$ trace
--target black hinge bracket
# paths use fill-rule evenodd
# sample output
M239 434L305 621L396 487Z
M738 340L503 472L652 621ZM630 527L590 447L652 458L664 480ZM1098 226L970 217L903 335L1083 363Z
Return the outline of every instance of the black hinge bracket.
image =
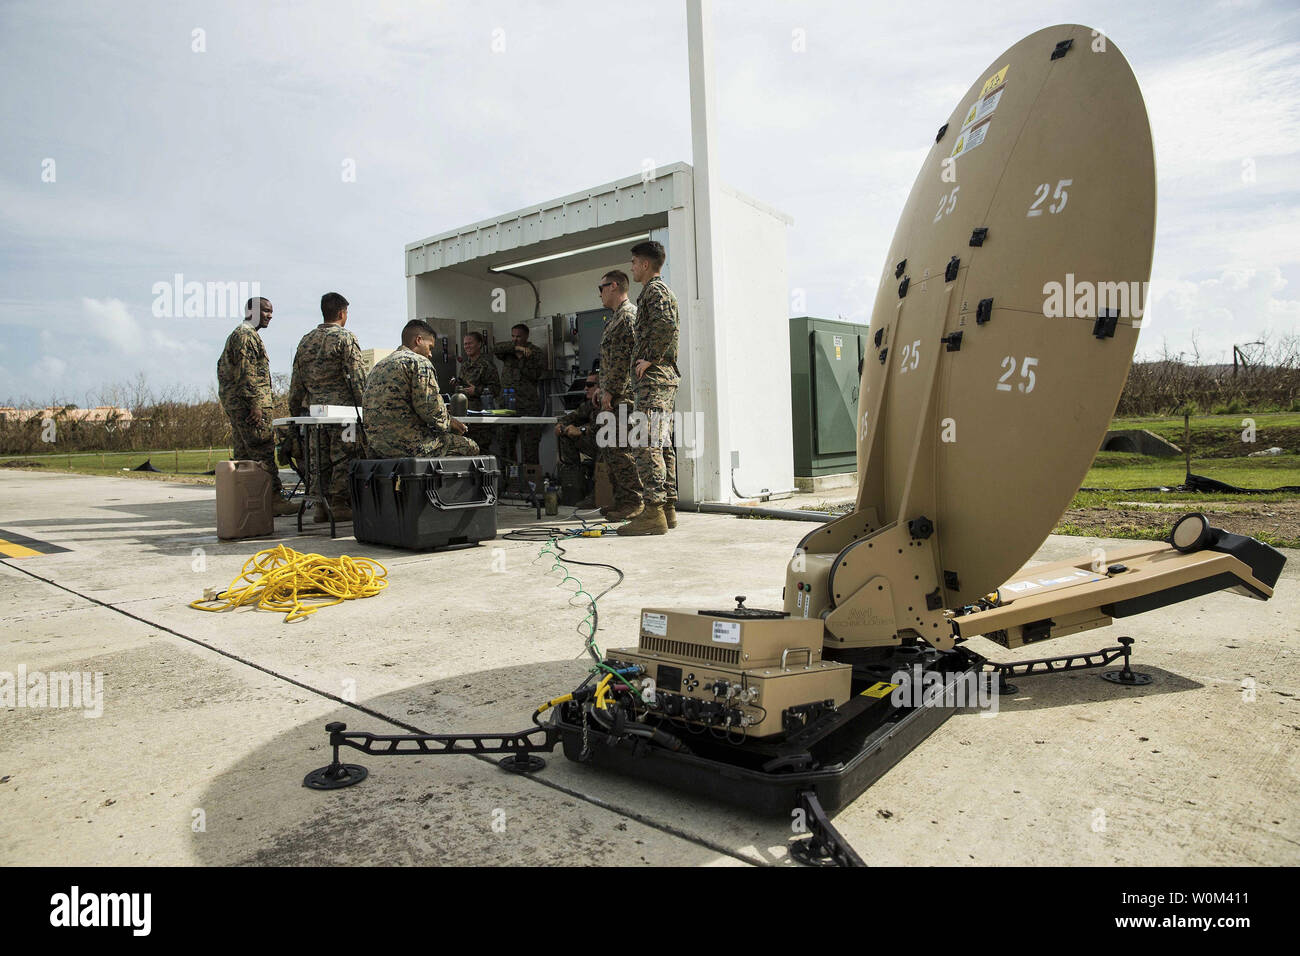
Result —
M958 275L960 264L960 260L957 256L953 256L947 265L945 272L945 281L953 281Z
M905 258L896 263L895 274L895 278L901 277L905 269L908 260Z
M963 333L962 330L956 330L940 338L940 342L946 345L946 351L953 352L960 350Z
M1116 331L1118 319L1118 310L1103 309L1094 325L1093 335L1099 339L1114 337Z
M992 297L980 300L977 306L976 315L976 321L977 325L982 325L987 323L991 318L991 311L993 303Z
M900 299L906 296L907 294L910 283L910 277L905 277L898 287L898 294Z
M1063 57L1071 48L1073 44L1073 38L1058 42L1055 47L1051 55L1050 59L1054 61Z
M944 571L944 587L952 591L960 591L960 585L957 572L953 571Z
M973 247L977 247L982 246L988 234L988 227L976 227L973 231L968 244Z
M948 124L946 123L941 126L937 132L935 140L936 143L942 140L948 128Z

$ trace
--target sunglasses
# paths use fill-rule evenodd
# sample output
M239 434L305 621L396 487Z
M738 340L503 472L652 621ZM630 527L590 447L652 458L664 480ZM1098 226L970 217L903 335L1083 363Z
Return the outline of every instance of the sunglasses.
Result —
M607 287L617 284L613 282L606 282L598 285L598 293L601 293Z

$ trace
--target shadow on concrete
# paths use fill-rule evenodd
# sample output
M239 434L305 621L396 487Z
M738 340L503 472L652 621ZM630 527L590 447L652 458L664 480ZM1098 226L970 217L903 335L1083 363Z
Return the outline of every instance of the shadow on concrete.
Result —
M1204 685L1177 674L1135 660L1132 665L1133 671L1150 675L1154 679L1149 685L1130 687L1113 683L1102 678L1101 673L1120 670L1120 662L1094 670L1036 675L1011 679L1017 692L999 697L999 710L1006 712L1030 711L1086 703L1115 701L1202 689Z
M495 767L497 756L374 756L343 747L341 760L366 766L370 776L359 785L334 791L314 791L301 786L304 774L331 761L324 724L343 720L350 730L405 734L409 730L343 705L335 711L288 728L217 775L201 799L207 831L191 835L196 860L212 865L610 865L646 863L693 865L717 861L720 852L679 835L705 832L716 847L728 838L716 831L727 821L743 820L742 847L760 832L777 846L789 835L788 820L754 816L657 786L580 768L583 774L561 773L567 763L559 743L537 775L522 778ZM429 733L508 732L532 727L529 716L539 700L578 685L587 670L581 662L565 661L476 672L411 687L364 701L362 706ZM503 811L504 833L492 829L495 811ZM747 857L778 862L749 845ZM664 830L647 828L646 821L663 821ZM628 807L626 814L603 807Z

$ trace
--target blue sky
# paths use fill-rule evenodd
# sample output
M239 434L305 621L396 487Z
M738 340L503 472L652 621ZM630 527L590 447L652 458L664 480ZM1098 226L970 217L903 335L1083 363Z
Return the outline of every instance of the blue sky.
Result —
M274 372L288 372L296 339L317 320L319 295L333 288L352 300L350 324L365 346L391 347L406 313L402 247L415 239L638 172L647 158L659 165L690 158L684 4L548 3L74 3L9 1L0 8L0 382L0 400L97 402L105 386L145 374L157 388L213 389L215 359L230 321L154 317L152 285L178 273L197 281L259 281L277 309L266 338ZM1207 362L1225 358L1233 343L1295 334L1300 318L1300 15L1287 3L772 3L729 0L714 5L719 165L723 181L795 217L789 236L789 284L805 291L808 314L865 320L896 220L936 127L990 60L1025 34L1054 23L1082 22L1103 30L1130 60L1146 98L1156 146L1160 206L1152 293L1138 354L1198 352ZM55 160L55 182L41 181L45 159ZM356 182L342 181L346 160L355 161ZM807 39L802 53L791 48L795 29ZM195 52L194 30L203 30L204 52Z

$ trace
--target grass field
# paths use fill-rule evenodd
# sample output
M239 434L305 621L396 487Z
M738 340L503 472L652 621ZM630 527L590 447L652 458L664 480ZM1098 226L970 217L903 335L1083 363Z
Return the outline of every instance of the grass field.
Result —
M20 469L33 471L101 475L118 475L128 477L152 477L177 476L192 480L213 469L216 462L230 457L231 448L161 450L130 452L88 452L65 454L29 455L5 458L0 456L0 468ZM161 474L131 471L148 460Z

